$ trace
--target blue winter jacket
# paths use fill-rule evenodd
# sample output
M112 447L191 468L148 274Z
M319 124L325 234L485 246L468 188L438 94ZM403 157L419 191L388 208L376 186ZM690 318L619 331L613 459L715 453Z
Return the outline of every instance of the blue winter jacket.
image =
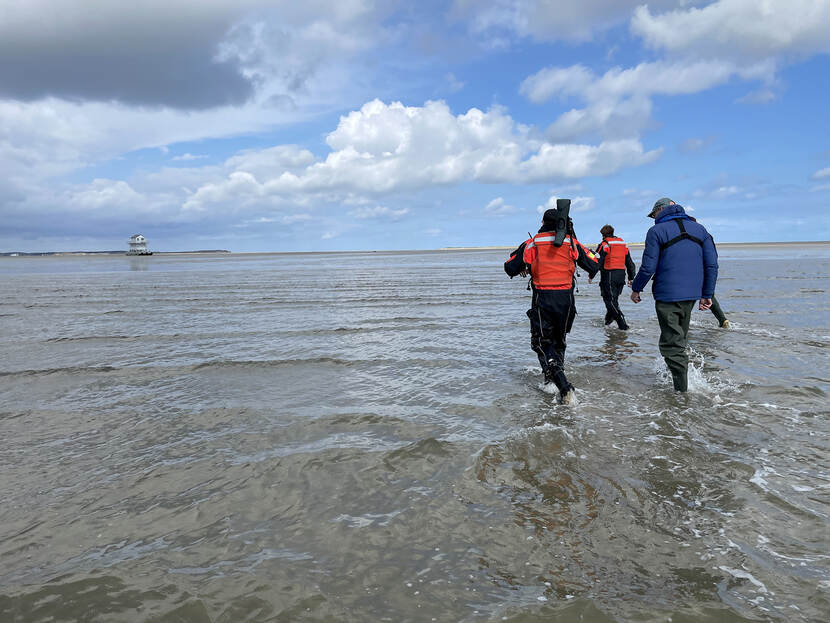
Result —
M655 300L665 302L684 301L711 298L714 294L718 270L717 253L712 237L705 228L688 216L681 205L670 205L663 210L647 233L640 269L632 285L632 291L641 292L653 275L654 281L652 290ZM680 220L688 234L699 239L702 245L690 239L683 239L661 250L662 245L681 235Z

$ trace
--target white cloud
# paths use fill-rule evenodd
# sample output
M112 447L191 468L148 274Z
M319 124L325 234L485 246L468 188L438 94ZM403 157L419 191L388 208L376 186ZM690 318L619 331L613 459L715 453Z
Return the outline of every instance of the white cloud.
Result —
M305 213L299 213L295 214L285 215L281 220L286 224L296 224L294 223L313 221L313 216L309 214Z
M552 2L548 0L491 0L485 3L478 0L454 0L454 13L468 20L471 31L492 37L495 45L506 45L502 32L542 41L566 40L575 41L586 41L591 39L595 34L624 21L630 16L632 9L642 3L642 0L582 0L578 2ZM658 7L677 5L675 0L651 0L650 5Z
M776 99L777 71L782 64L813 53L830 52L830 0L797 0L791 3L751 0L719 0L701 8L685 5L681 8L660 14L655 3L637 7L631 21L631 30L650 46L668 53L668 58L639 64L630 68L614 68L599 77L583 65L545 68L526 78L520 86L520 92L532 102L541 103L554 99L576 98L586 102L586 107L573 109L561 115L548 130L550 140L571 140L597 132L607 138L638 136L650 124L652 96L673 96L701 92L736 80L761 81L764 85L739 99L739 103L762 104ZM517 14L526 15L527 10L519 10Z
M173 157L171 161L193 161L207 158L207 155L195 155L190 153L186 153L178 156Z
M119 211L144 209L142 198L130 185L123 181L117 181L106 179L96 179L87 185L68 190L65 195L67 206L79 212L102 212L111 214Z
M718 60L696 61L681 61L645 62L627 70L616 66L598 78L590 69L580 65L564 68L548 67L525 79L520 86L520 92L535 103L542 103L556 96L562 97L575 96L588 101L614 101L627 97L643 97L655 95L676 95L696 93L725 83L733 76L756 77L768 74L774 68L768 63L760 63L748 66L740 66L731 62Z
M681 143L678 148L681 152L685 153L689 153L699 151L708 145L711 141L710 139L690 138Z
M465 82L458 80L456 76L452 73L448 73L445 77L447 82L449 91L453 93L456 93L460 91L465 87Z
M830 178L830 167L829 167L816 171L811 177L815 180L819 180L823 179Z
M571 212L586 212L592 210L596 207L596 201L594 197L582 196L578 196L571 198ZM554 209L557 207L556 203L558 198L562 198L555 195L552 195L545 204L537 206L537 213L541 215L548 209Z
M505 201L502 197L497 197L489 202L484 209L485 214L493 216L502 216L506 214L510 214L516 212L517 210L515 206L506 204Z
M766 88L762 88L753 91L738 99L738 103L749 104L765 104L775 100L778 96L774 90Z
M692 196L696 198L703 198L720 200L734 198L746 191L742 188L735 185L721 185L706 189L699 189L693 192Z
M5 175L0 184L4 200L3 212L21 225L36 216L43 223L53 222L49 216L70 210L79 215L85 211L97 218L134 220L143 217L156 224L186 222L219 222L232 218L289 218L285 214L313 214L324 206L341 205L367 208L352 212L354 218L400 218L405 214L395 209L385 213L372 208L380 196L464 183L530 184L605 175L653 161L661 150L646 151L637 139L609 140L596 144L556 143L542 139L536 129L517 123L500 107L485 112L474 108L455 116L444 102L428 102L420 108L375 100L344 116L326 139L331 151L322 158L297 145L276 145L266 149L242 151L221 163L138 172L126 180L101 180L79 185L62 184L51 179L83 166L174 137L196 139L208 124L220 134L238 124L265 125L264 117L251 108L183 113L170 110L144 111L111 104L75 103L53 100L30 105L0 101L0 116L14 122L0 125L0 163ZM497 208L506 214L509 205Z
M539 140L528 127L517 124L499 108L484 112L474 108L455 117L444 102L428 102L422 107L407 107L397 102L388 104L375 100L341 118L337 128L325 139L332 150L324 160L318 160L293 172L276 166L265 176L255 178L238 167L235 175L203 185L188 200L187 207L191 209L232 201L275 199L330 193L339 198L352 194L375 195L466 182L522 184L609 174L623 168L651 162L659 156L660 150L645 152L637 140L606 141L597 145L575 144L556 144Z
M235 170L248 172L257 176L264 176L273 175L275 171L296 170L307 166L315 162L315 157L309 150L301 148L295 145L280 145L260 150L246 150L237 154L226 161L226 166Z
M350 210L347 214L356 219L386 219L397 220L409 213L409 209L405 208L394 210L384 206L377 206L373 207L361 207Z
M777 56L798 56L830 51L830 0L792 0L782 1L760 0L719 0L701 8L683 8L660 14L653 14L649 6L644 5L637 8L631 22L631 31L642 37L649 46L675 53L687 53L697 58L704 57L755 61Z
M651 97L657 95L678 95L694 93L727 83L731 78L762 75L771 71L769 64L763 63L750 66L739 66L730 62L711 61L664 61L646 62L627 69L616 67L599 76L580 64L565 68L551 67L545 68L525 79L520 86L520 92L535 103L543 103L554 97L564 99L572 97L585 101L587 106L581 109L572 109L555 120L548 130L550 140L572 140L596 131L609 138L637 136L649 125L652 108Z

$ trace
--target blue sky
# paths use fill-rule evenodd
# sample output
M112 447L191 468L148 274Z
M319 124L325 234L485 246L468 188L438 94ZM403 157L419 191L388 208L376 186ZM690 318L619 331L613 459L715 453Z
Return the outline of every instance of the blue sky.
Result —
M599 228L608 222L628 241L642 241L650 222L645 216L656 199L667 195L686 207L722 242L830 240L830 37L830 0L633 1L470 0L410 2L358 0L307 0L302 3L250 0L137 0L126 5L103 0L0 0L0 251L124 250L130 234L143 233L157 252L222 248L237 252L407 249L518 244L557 197L571 197L577 233L586 244L599 241Z

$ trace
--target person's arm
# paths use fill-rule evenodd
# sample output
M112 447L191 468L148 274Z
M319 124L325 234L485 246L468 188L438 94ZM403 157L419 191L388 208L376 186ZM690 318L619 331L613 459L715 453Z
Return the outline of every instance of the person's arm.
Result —
M703 247L703 266L704 276L700 309L709 309L711 306L717 280L718 272L718 257L716 247L710 234L704 238Z
M603 270L606 256L607 247L605 243L601 243L597 248L597 250L594 254L598 256L597 264L598 263L599 270ZM593 279L593 275L589 277L588 283L591 283Z
M636 303L640 302L640 294L656 271L658 266L660 250L658 236L655 227L651 227L648 232L646 238L645 246L640 268L631 286L633 291L631 295L631 300Z
M592 259L587 250L582 244L576 241L576 248L578 255L576 261L577 265L581 267L589 273L589 279L593 279L600 268L599 264L596 260Z
M636 267L631 257L630 252L627 251L625 258L625 263L627 274L629 287L631 287L634 278L636 273Z
M513 252L504 264L504 269L506 273L511 279L517 275L525 276L526 272L526 266L524 260L524 253L526 245L528 241L525 241Z

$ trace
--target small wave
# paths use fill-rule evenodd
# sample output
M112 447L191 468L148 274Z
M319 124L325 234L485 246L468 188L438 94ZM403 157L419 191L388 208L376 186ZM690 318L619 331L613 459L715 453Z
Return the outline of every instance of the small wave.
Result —
M88 373L108 373L118 371L119 368L108 366L86 367L76 366L57 368L34 370L25 370L0 372L0 377L16 377L41 376L64 373L65 374Z
M360 362L355 360L348 360L330 357L315 357L317 358L294 359L262 360L224 360L208 362L197 364L192 367L193 371L216 368L275 367L302 365L329 364L341 366L351 366Z
M51 338L44 341L48 343L75 342L78 341L99 341L122 340L135 340L142 339L142 336L116 335L111 336L84 336Z
M433 437L429 437L408 445L389 452L384 458L384 462L393 468L397 468L411 461L429 460L439 457L444 457L450 454L449 448L450 444L446 442L439 441Z

